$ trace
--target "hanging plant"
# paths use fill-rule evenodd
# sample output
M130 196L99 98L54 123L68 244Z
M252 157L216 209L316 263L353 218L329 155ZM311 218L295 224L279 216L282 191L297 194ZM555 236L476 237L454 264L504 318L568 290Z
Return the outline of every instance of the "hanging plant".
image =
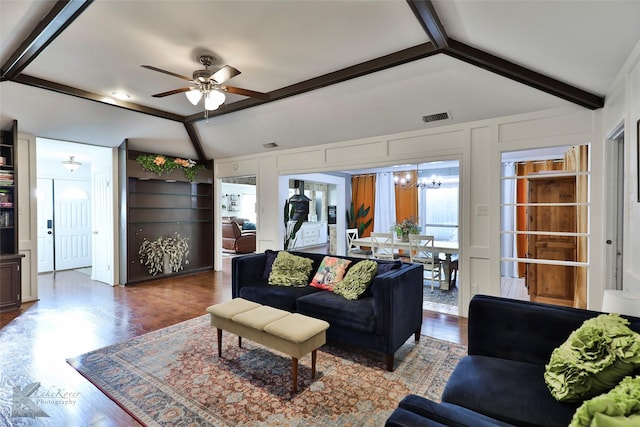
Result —
M162 155L141 155L136 158L137 163L146 171L154 173L160 176L165 173L169 173L175 169L181 169L183 172L185 177L191 182L193 181L198 173L205 168L204 165L199 165L196 161L189 159L174 158L172 159Z
M188 238L181 237L177 232L174 237L160 237L155 240L144 239L139 249L140 263L148 267L149 274L154 276L159 273L164 273L166 274L182 270L184 265L189 263L187 258L189 251ZM167 268L171 271L165 271L165 260L167 264Z

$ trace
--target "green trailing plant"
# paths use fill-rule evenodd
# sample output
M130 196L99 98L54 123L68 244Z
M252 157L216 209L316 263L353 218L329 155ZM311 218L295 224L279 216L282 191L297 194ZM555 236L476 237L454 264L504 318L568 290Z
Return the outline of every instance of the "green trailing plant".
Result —
M347 222L350 228L358 228L358 235L362 236L364 232L371 224L373 220L372 218L367 221L364 219L369 215L370 207L365 208L363 203L356 212L355 210L353 202L350 204L350 208L347 214Z
M139 249L140 263L146 266L150 274L154 276L159 273L169 273L164 271L165 256L166 257L172 273L182 270L184 265L189 263L188 259L189 249L188 238L185 238L176 232L174 237L160 237L154 240L144 239Z
M157 155L141 155L136 158L137 163L145 170L156 174L160 176L163 174L168 173L176 169L181 169L183 172L185 177L191 182L193 181L198 173L205 168L204 165L200 165L195 161L190 159L172 158L162 155L155 154Z
M284 249L287 250L290 244L294 241L297 234L301 227L304 222L304 220L300 218L296 220L296 222L292 224L292 220L294 216L295 211L295 207L290 204L289 200L285 201L283 216L284 220L285 233L284 244Z

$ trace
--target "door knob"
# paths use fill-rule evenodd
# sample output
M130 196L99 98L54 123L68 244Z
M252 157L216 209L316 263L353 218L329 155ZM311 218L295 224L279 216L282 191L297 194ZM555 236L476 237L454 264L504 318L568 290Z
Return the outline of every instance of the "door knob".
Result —
M53 231L49 230L48 229L47 234L51 235L53 233L51 232Z

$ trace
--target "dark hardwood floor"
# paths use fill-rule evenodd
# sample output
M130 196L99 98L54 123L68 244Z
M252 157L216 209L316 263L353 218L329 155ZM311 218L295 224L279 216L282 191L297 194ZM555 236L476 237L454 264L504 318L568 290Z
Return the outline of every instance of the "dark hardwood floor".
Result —
M0 425L105 426L139 426L136 421L66 363L66 359L158 329L205 314L205 309L210 305L231 299L230 258L224 258L223 271L203 273L154 281L125 287L113 287L90 280L89 276L78 271L67 271L40 275L38 286L39 301L25 304L18 310L0 313ZM40 383L40 389L53 393L73 393L73 397L65 403L41 405L49 417L25 417L9 418L15 385L21 389L33 383ZM457 343L467 344L467 319L449 315L425 311L422 329L422 334ZM379 355L383 369L383 357Z

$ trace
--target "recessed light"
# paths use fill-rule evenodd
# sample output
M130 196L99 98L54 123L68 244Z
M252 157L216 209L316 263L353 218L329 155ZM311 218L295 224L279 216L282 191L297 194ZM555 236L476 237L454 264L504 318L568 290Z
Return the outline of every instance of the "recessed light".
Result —
M111 93L114 98L121 100L127 100L131 98L131 97L128 93L121 91L115 91Z

